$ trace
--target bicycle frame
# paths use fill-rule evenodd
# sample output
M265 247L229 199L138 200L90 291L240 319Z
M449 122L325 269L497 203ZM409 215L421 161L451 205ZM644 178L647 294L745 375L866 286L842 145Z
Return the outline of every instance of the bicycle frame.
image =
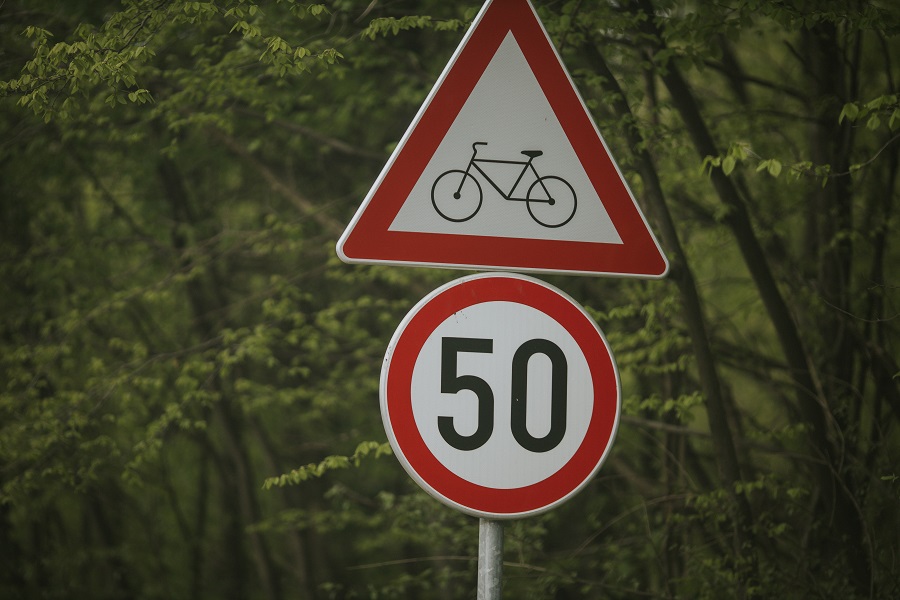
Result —
M484 198L482 185L472 170L479 172L503 199L521 202L526 205L528 213L537 224L552 228L562 227L572 219L577 209L577 196L571 184L557 175L541 176L534 165L534 160L544 154L541 150L521 150L528 160L506 160L478 158L478 147L488 142L476 142L472 145L473 151L465 170L451 169L437 176L431 188L431 203L442 218L455 223L462 223L474 217L480 209ZM522 168L508 192L502 189L481 165L486 164L515 165ZM527 191L524 197L514 195L519 185L526 185ZM535 181L529 185L522 180L529 171L533 174Z
M476 142L472 144L473 150L473 154L466 168L465 172L468 176L473 166L484 178L505 200L527 202L528 198L513 197L513 193L520 183L530 168L536 180L540 180L540 176L533 164L535 156L529 156L528 161L516 161L493 159L481 159L477 158L478 146L483 145L488 145L487 142ZM518 165L522 165L522 170L508 193L502 190L478 163L484 163ZM461 179L457 194L461 191L465 179L465 175ZM541 186L549 196L546 188L542 182ZM541 200L531 199L532 202L544 202Z

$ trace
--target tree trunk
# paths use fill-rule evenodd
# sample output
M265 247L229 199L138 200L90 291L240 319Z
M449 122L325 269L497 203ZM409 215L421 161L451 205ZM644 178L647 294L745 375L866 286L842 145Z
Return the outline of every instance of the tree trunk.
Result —
M671 265L670 276L678 287L683 308L683 315L689 332L712 435L717 464L724 484L730 491L737 510L735 521L733 547L736 556L746 555L746 538L754 520L746 495L735 492L735 484L743 480L734 442L736 436L730 426L720 381L705 321L702 304L695 281L673 221L667 207L664 194L651 156L646 150L637 151L638 167L654 221L669 255ZM589 52L596 70L604 78L604 84L616 95L615 109L618 114L632 116L622 91L600 52L594 47L590 47ZM626 134L632 148L645 148L646 144L634 127L627 127Z

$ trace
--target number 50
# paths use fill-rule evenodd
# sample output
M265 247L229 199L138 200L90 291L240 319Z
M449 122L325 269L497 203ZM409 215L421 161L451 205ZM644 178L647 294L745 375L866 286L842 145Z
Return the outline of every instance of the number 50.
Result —
M511 404L510 425L513 436L522 447L533 452L547 452L559 445L565 435L566 427L568 366L564 352L554 343L545 339L533 339L523 343L514 354L511 367ZM458 355L463 352L488 354L493 352L493 339L445 337L442 341L441 364L441 393L453 394L466 390L473 392L478 400L478 423L475 432L470 435L459 435L453 423L453 417L438 416L438 429L445 441L456 449L465 451L474 450L484 445L492 435L494 426L494 393L488 382L478 376L458 374ZM549 358L551 365L551 395L550 428L544 437L533 437L527 429L528 385L528 361L536 354L542 354Z

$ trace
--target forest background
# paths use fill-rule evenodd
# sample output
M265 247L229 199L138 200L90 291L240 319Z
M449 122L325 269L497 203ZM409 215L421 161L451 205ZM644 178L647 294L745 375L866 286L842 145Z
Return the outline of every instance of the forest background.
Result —
M0 518L0 598L181 599L474 598L478 520L453 512L420 491L390 455L378 410L378 376L386 344L402 316L425 294L461 272L344 265L335 256L335 243L480 7L478 0L332 0L319 4L282 0L0 0ZM673 266L663 281L545 276L585 306L605 330L622 372L625 412L611 456L593 483L551 513L506 524L505 589L508 598L900 598L900 326L898 184L900 161L900 5L892 0L533 1Z

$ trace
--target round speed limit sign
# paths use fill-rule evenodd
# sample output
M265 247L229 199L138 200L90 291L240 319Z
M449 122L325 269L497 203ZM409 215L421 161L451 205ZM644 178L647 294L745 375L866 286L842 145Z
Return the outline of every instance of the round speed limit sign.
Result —
M380 388L382 418L394 452L410 476L432 496L458 510L483 518L517 518L544 512L564 502L589 482L608 454L617 428L621 404L618 374L606 338L582 307L562 292L536 279L512 274L479 274L456 280L437 289L417 304L402 321L389 344L382 370Z

